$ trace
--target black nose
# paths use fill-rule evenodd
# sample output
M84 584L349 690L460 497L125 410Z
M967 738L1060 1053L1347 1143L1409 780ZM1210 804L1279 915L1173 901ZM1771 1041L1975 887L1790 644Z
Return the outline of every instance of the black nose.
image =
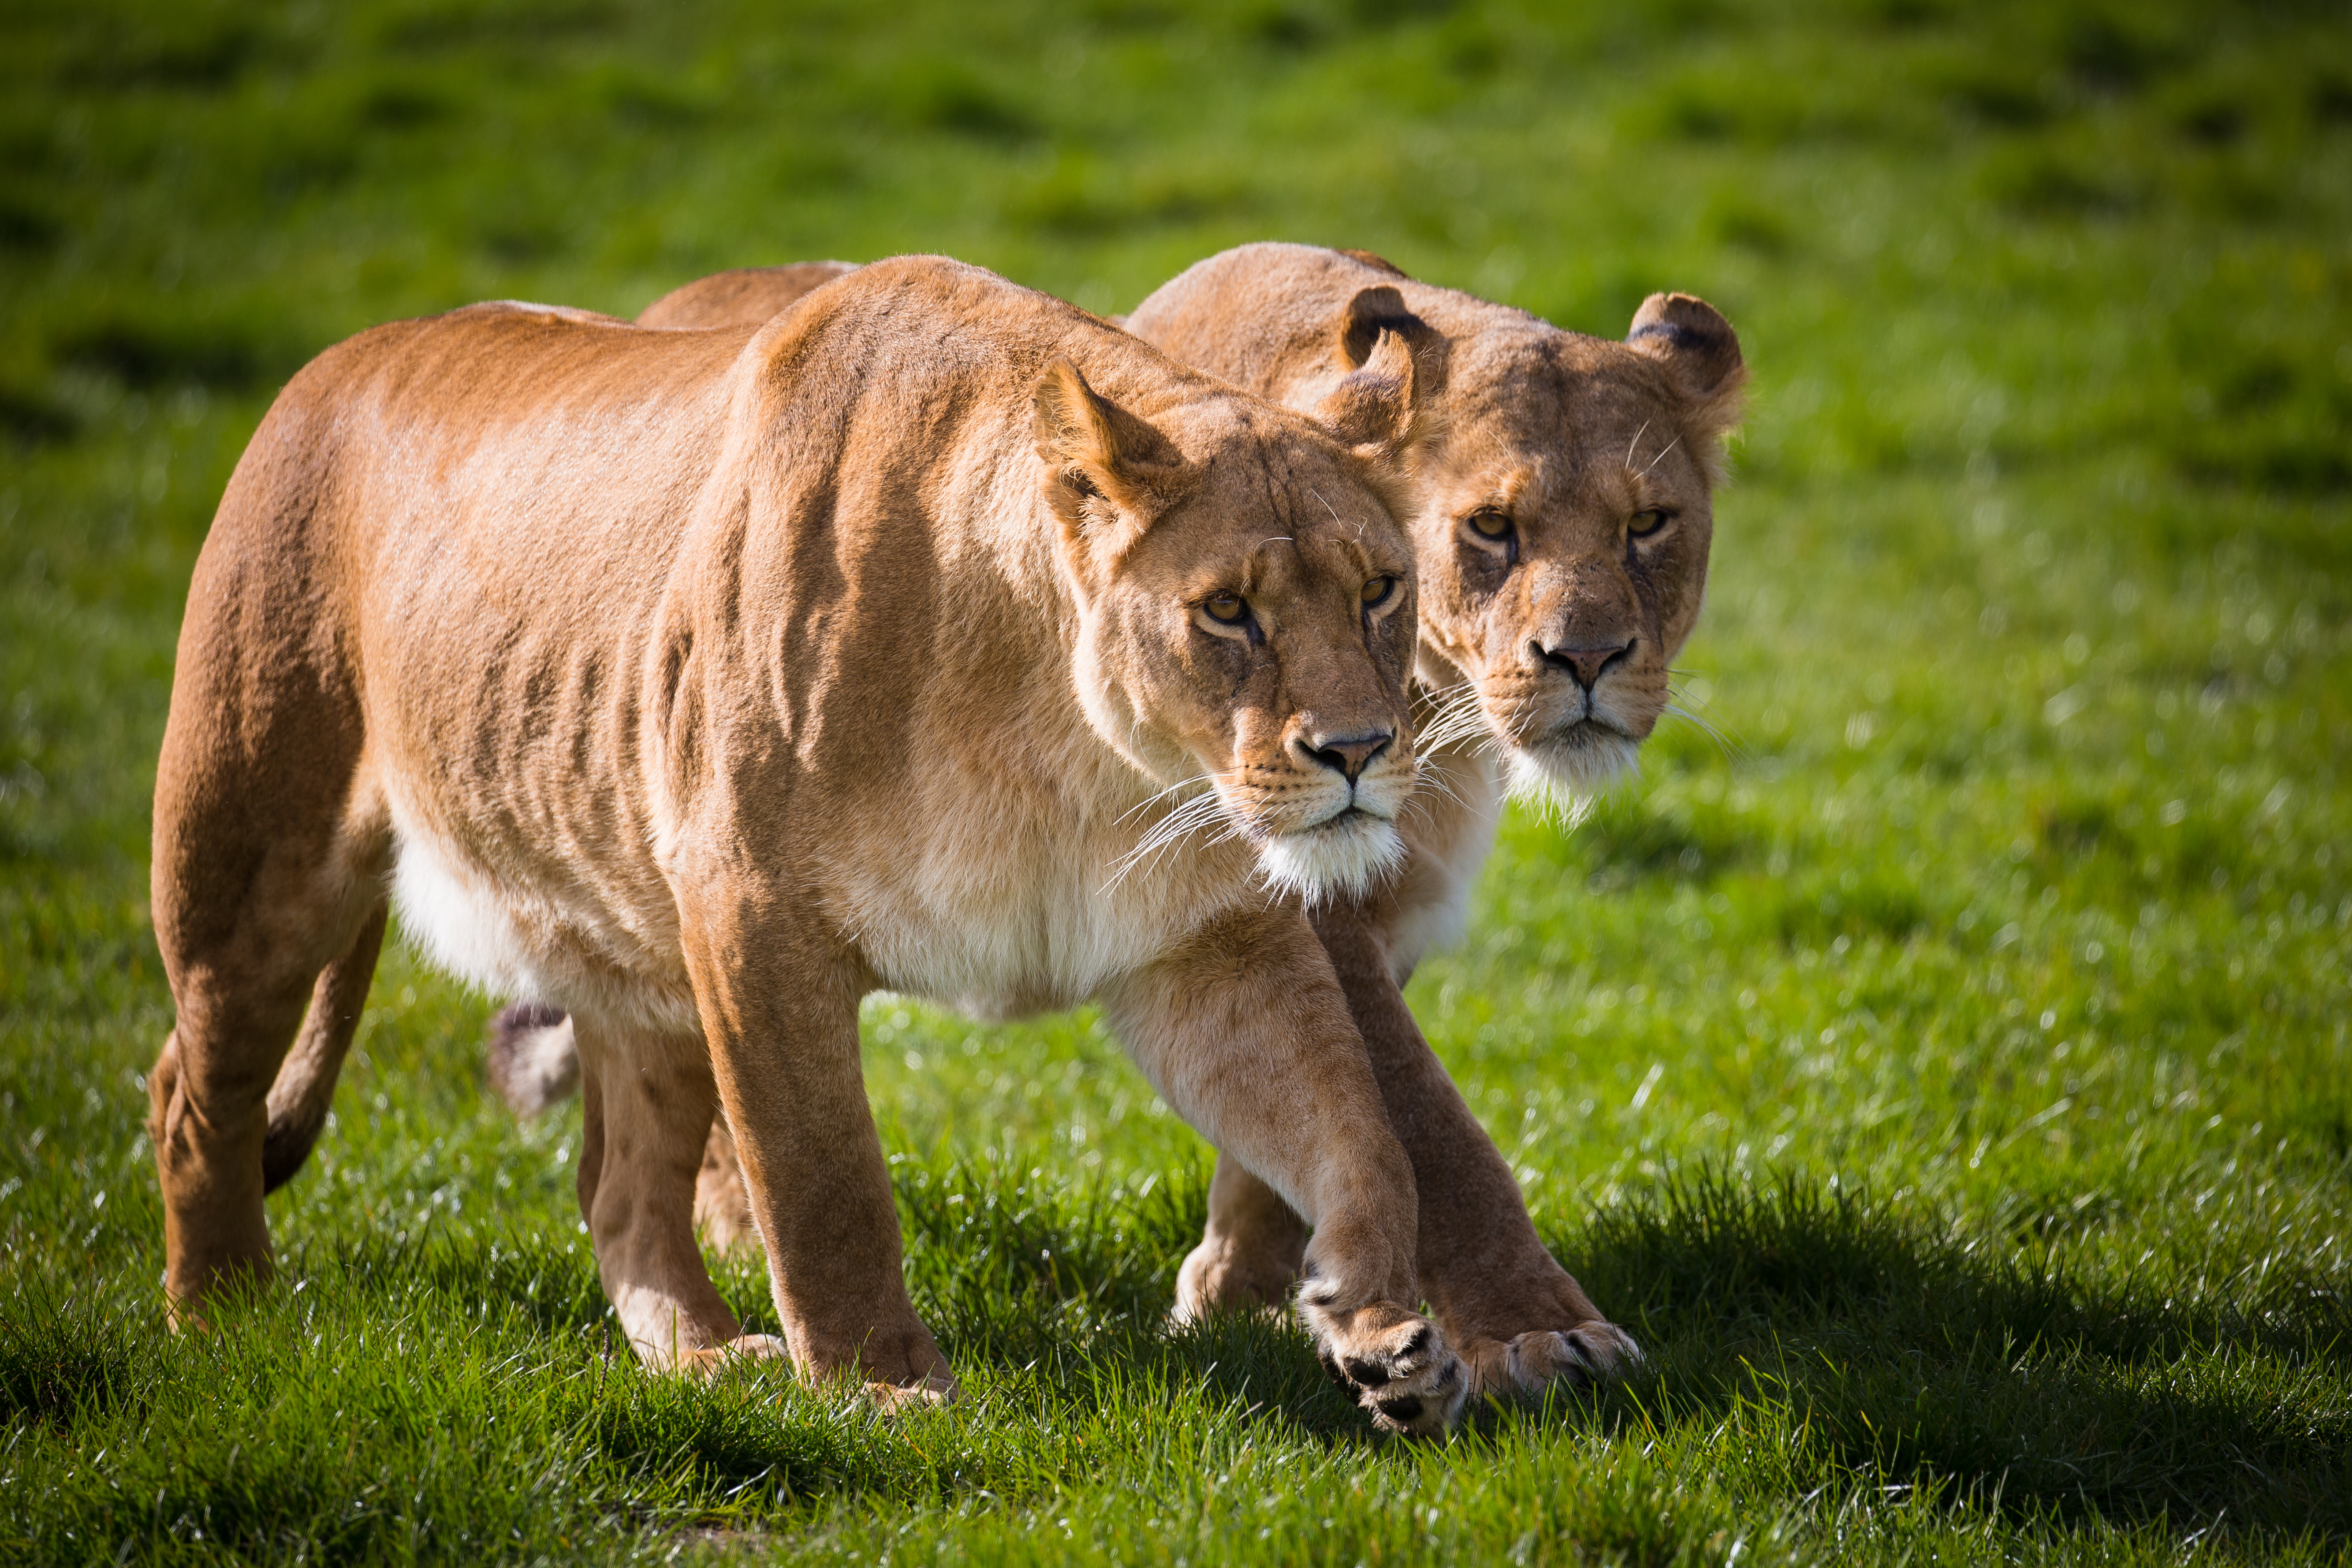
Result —
M1634 644L1632 639L1608 646L1552 648L1538 643L1530 645L1531 649L1543 662L1568 671L1588 692L1611 667L1629 655Z
M1393 731L1381 731L1354 738L1299 737L1292 744L1306 758L1340 773L1352 784L1369 763L1389 745L1393 738Z

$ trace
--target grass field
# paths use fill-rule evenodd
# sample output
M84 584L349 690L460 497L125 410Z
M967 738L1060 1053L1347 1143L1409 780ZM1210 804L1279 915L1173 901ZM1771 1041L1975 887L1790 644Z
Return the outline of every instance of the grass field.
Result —
M562 0L273 5L13 0L0 17L0 1559L47 1563L670 1560L1687 1563L2346 1560L2352 1544L2352 35L2333 5L1965 5L1939 0L1535 8L1410 0L791 7ZM1201 1222L1208 1156L1086 1016L985 1029L885 998L866 1011L868 1079L896 1164L914 1290L972 1394L950 1412L896 1423L764 1370L702 1388L641 1374L614 1342L569 1190L577 1115L518 1128L483 1090L477 1040L488 1005L391 952L319 1155L271 1205L282 1281L203 1340L162 1330L160 1223L140 1079L170 1024L145 910L147 805L186 577L226 476L278 382L318 348L375 321L510 295L627 311L723 265L941 249L1107 310L1223 245L1270 236L1376 248L1412 270L1615 336L1651 289L1699 291L1739 326L1758 389L1684 686L1721 737L1685 724L1575 833L1510 820L1466 943L1414 979L1415 1010L1521 1173L1547 1238L1654 1360L1628 1387L1483 1413L1446 1445L1376 1441L1283 1329L1162 1330L1175 1264ZM754 1269L722 1281L752 1328L771 1313Z

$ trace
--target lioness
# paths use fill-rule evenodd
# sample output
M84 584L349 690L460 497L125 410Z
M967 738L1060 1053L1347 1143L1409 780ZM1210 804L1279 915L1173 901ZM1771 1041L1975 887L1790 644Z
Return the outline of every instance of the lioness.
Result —
M1371 895L1318 905L1312 917L1370 1049L1389 1114L1413 1160L1420 1205L1419 1275L1439 1320L1484 1392L1605 1373L1637 1352L1539 1243L1513 1175L1417 1029L1400 989L1423 954L1459 931L1465 899L1490 848L1504 790L1538 796L1596 786L1630 762L1667 706L1669 663L1694 626L1704 588L1723 439L1737 421L1745 371L1735 332L1717 311L1688 295L1651 296L1622 344L1560 331L1522 311L1412 280L1376 255L1260 243L1202 261L1144 300L1125 324L1177 358L1297 407L1314 407L1391 331L1446 364L1433 422L1442 437L1418 453L1412 475L1421 616L1422 763L1436 781L1402 824L1410 852L1402 875ZM1308 1233L1297 1213L1235 1161L1220 1158L1206 1235L1180 1271L1178 1315L1281 1301L1299 1272ZM646 310L670 325L763 318L813 287L810 269L784 267L723 272L682 287ZM493 1075L518 1109L536 1109L562 1083L572 1057L559 1015L509 1011L494 1030ZM698 1190L697 1223L721 1246L750 1234L748 1206L724 1124L714 1127Z
M950 1392L951 1371L906 1296L891 1192L857 1066L857 1000L878 986L1012 1013L1097 999L1166 1100L1316 1223L1300 1314L1385 1427L1442 1427L1465 1398L1463 1365L1416 1303L1414 1184L1335 977L1294 897L1360 890L1400 851L1395 819L1416 779L1404 689L1416 633L1409 546L1391 472L1418 437L1420 371L1393 333L1309 420L1188 371L1087 314L957 262L919 257L860 268L755 330L659 333L583 312L503 303L374 329L326 352L288 384L239 462L194 575L157 786L152 910L178 1016L150 1079L172 1301L189 1319L226 1277L268 1271L264 1190L291 1173L351 1037L394 897L420 944L461 976L572 1012L588 1102L578 1187L605 1288L637 1353L654 1366L780 1351L810 1375L853 1372L886 1396ZM687 1218L704 1136L723 1104L764 1243L783 1342L746 1335L710 1284ZM1114 874L1188 813L1231 828L1136 876Z
M1370 1050L1389 1114L1414 1164L1420 1202L1417 1261L1429 1302L1482 1390L1606 1371L1636 1351L1541 1246L1511 1172L1422 1037L1400 990L1423 953L1459 931L1467 894L1492 845L1502 792L1546 800L1592 789L1629 764L1668 706L1670 665L1696 624L1705 584L1723 440L1738 420L1745 369L1735 331L1715 310L1687 294L1651 295L1621 343L1562 331L1526 312L1412 280L1379 257L1290 244L1241 246L1195 265L1139 304L1126 327L1179 360L1296 408L1326 397L1391 335L1441 338L1446 364L1434 422L1441 437L1412 455L1412 530L1421 585L1417 675L1422 764L1443 787L1402 825L1410 850L1402 876L1317 908L1312 918ZM1182 1268L1180 1300L1187 1309L1278 1300L1302 1266L1307 1221L1238 1161L1219 1157L1205 1237Z

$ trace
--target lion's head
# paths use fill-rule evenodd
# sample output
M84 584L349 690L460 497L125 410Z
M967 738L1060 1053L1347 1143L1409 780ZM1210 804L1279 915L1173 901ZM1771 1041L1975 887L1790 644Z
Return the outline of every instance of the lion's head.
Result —
M1398 461L1415 439L1422 399L1409 345L1392 334L1379 340L1318 404L1316 420L1220 390L1142 416L1105 398L1066 359L1048 365L1034 387L1034 433L1044 501L1059 525L1062 563L1081 610L1075 682L1096 732L1170 791L1139 856L1203 827L1245 838L1270 885L1309 898L1363 889L1402 852L1393 821L1417 779L1406 688L1415 650L1415 593Z
M1592 788L1629 763L1669 705L1670 665L1696 622L1705 585L1723 438L1738 419L1744 367L1735 332L1714 309L1688 295L1654 295L1641 306L1623 343L1563 331L1521 311L1411 281L1379 258L1296 246L1247 246L1202 263L1138 307L1129 328L1179 357L1294 406L1311 406L1363 363L1375 339L1408 341L1443 385L1431 421L1438 435L1413 461L1412 525L1420 579L1420 677L1435 700L1418 737L1423 752L1486 734L1501 742L1515 792L1540 796Z
M1467 679L1454 703L1507 745L1515 788L1528 794L1595 785L1627 765L1669 705L1670 665L1695 626L1706 584L1722 437L1736 418L1742 361L1732 328L1705 302L1685 295L1654 295L1642 307L1623 344L1549 330L1478 333L1453 344L1449 438L1422 467L1414 528L1423 579L1423 629L1431 686Z

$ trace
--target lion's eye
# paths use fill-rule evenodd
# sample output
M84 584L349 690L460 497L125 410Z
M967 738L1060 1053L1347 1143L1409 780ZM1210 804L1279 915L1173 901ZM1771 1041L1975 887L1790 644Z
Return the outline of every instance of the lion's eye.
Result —
M1472 513L1467 521L1472 531L1482 538L1492 541L1502 541L1513 531L1513 522L1506 513L1492 508L1483 508Z
M1629 532L1635 538L1645 537L1658 532L1675 514L1664 508L1652 508L1634 513L1629 521Z
M1231 593L1221 593L1213 595L1203 603L1202 608L1213 619L1223 624L1239 624L1246 618L1248 612L1247 603L1238 595Z
M1382 575L1366 582L1361 588L1361 601L1368 607L1375 607L1388 601L1394 592L1397 579L1389 575Z

